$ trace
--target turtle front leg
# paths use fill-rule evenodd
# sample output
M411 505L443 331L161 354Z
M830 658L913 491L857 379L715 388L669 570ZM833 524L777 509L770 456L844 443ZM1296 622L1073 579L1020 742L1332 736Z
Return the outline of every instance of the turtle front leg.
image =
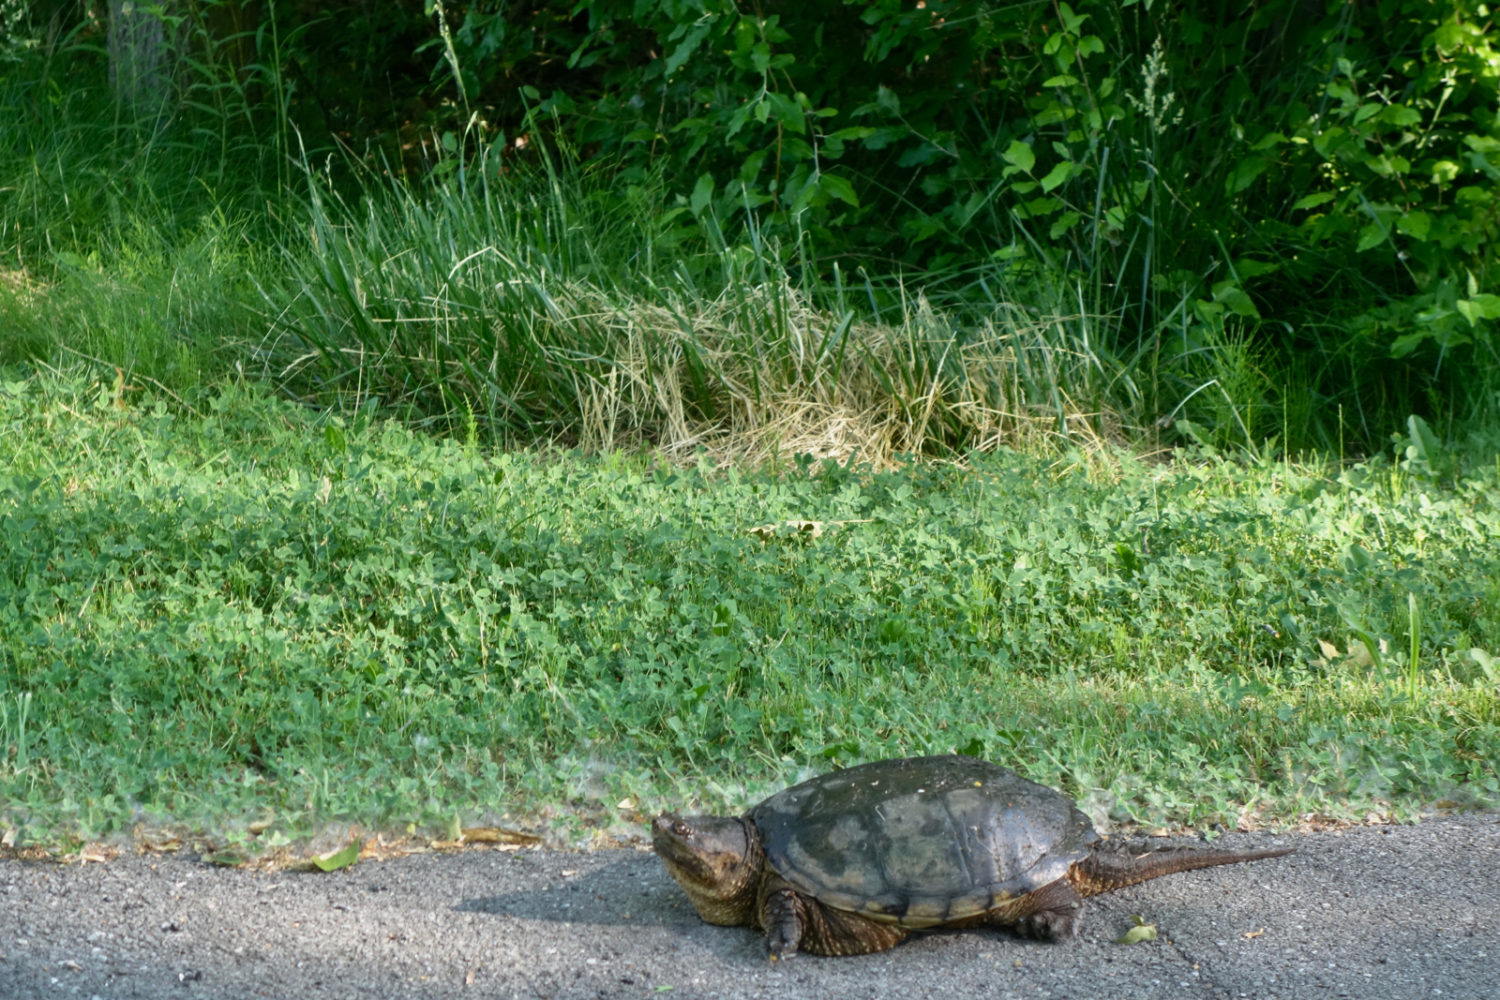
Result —
M824 906L814 898L801 893L774 874L762 885L757 912L759 924L766 932L766 949L768 957L772 962L788 958L801 951L821 956L846 956L866 954L890 949L906 938L909 932L895 924L878 922L862 915Z
M806 926L806 916L807 908L801 896L793 889L784 885L765 894L759 909L760 922L766 933L765 945L768 958L774 962L794 955L799 949Z

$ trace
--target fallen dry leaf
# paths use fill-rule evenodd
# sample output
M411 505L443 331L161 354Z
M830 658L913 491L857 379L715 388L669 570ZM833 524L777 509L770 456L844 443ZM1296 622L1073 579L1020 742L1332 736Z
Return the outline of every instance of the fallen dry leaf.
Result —
M492 827L471 827L462 829L462 841L469 843L491 843L500 844L531 845L540 843L542 838L537 835L511 829Z

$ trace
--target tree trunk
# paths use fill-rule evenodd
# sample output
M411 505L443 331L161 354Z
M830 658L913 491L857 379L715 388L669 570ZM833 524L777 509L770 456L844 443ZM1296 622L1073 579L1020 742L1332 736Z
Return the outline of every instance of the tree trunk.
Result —
M170 84L166 18L168 1L144 2L140 0L109 0L108 45L110 80L117 101L137 114L157 114L168 101Z

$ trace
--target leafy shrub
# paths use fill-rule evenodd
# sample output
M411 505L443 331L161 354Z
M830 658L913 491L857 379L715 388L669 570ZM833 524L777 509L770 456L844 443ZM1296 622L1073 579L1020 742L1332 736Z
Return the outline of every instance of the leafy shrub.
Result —
M882 0L744 10L726 0L588 0L514 7L495 1L368 4L337 10L311 0L264 8L235 0L195 0L176 7L184 21L175 141L213 143L221 189L230 162L274 166L278 198L288 192L293 151L343 150L376 171L421 165L443 176L490 149L519 157L562 150L610 178L603 201L636 213L641 189L668 179L653 225L719 246L747 241L820 279L861 267L872 275L919 274L932 295L981 313L999 298L1055 311L1061 301L1095 321L1098 348L1134 373L1150 408L1243 441L1284 429L1304 445L1350 440L1374 449L1406 414L1490 413L1498 406L1494 251L1500 126L1495 112L1500 64L1486 6L1471 0L1384 0L1372 4L1283 0L1253 6L1103 0L996 6L972 0Z
M566 19L544 8L523 29L481 3L468 6L451 50L472 94L523 88L576 148L621 158L628 174L664 164L688 210L721 226L749 211L768 232L811 241L816 256L890 262L963 281L981 260L1004 261L1007 283L1082 286L1084 309L1110 317L1129 345L1165 356L1184 384L1165 389L1168 405L1204 384L1189 360L1247 332L1253 353L1280 376L1309 381L1313 399L1348 401L1351 410L1427 410L1450 353L1496 361L1493 238L1500 130L1494 110L1499 62L1483 7L1472 2L1274 3L1254 7L1146 4L1105 0L998 8L968 0L792 5L769 14L743 12L725 0L598 1ZM573 74L545 95L516 68L541 52L566 53ZM1367 424L1354 430L1373 445L1384 430ZM1248 408L1278 406L1265 388ZM1495 385L1486 379L1470 401L1482 403Z

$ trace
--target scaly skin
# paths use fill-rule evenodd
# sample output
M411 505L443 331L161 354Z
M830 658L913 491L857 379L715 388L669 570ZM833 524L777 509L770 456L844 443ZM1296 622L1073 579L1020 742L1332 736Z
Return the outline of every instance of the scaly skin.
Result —
M1067 879L1083 898L1112 891L1169 874L1220 865L1252 861L1282 856L1292 853L1294 848L1247 850L1227 850L1207 848L1162 848L1138 854L1129 854L1119 849L1101 847L1074 865L1068 872Z
M674 879L681 885L698 914L706 922L723 926L756 926L757 893L764 876L765 857L759 833L749 821L738 817L679 816L674 814L664 814L652 822L653 847Z
M1120 889L1166 875L1196 869L1282 856L1293 852L1294 848L1235 851L1215 849L1181 848L1164 848L1134 855L1107 846L1098 848L1070 868L1065 878L1027 894L1032 897L1048 894L1047 900L1033 899L1036 909L1014 922L1014 929L1022 936L1040 940L1063 940L1077 936L1079 927L1078 915L1084 898Z

